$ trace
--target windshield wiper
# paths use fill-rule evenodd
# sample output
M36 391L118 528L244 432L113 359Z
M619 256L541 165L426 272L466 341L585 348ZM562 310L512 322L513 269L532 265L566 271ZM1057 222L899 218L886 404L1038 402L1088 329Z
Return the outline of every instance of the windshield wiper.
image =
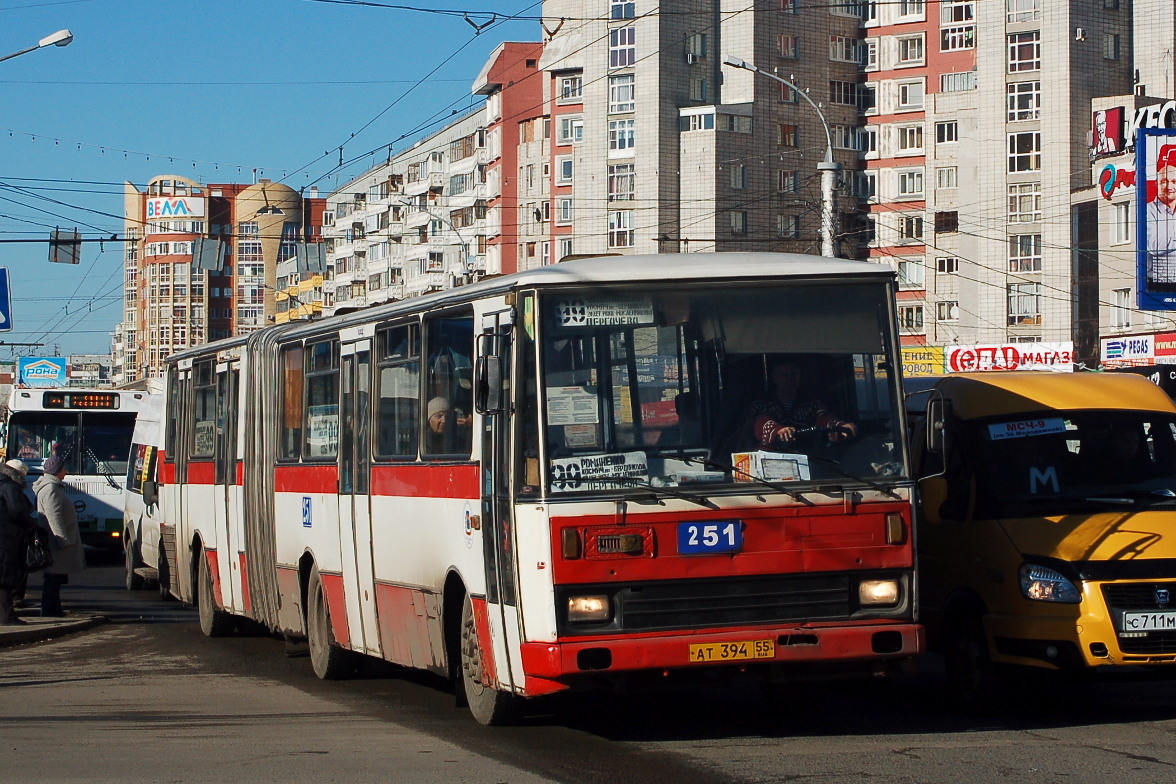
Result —
M655 486L645 479L634 476L596 476L592 477L581 477L581 481L606 482L613 482L638 486L651 490L655 494L661 493L697 504L711 510L720 510L719 506L707 498L666 486Z
M92 449L86 446L86 451L88 455L94 462L99 474L104 478L110 487L116 490L121 489L113 477L115 475L112 467L107 461L98 459ZM105 465L105 470L102 469Z
M901 500L901 496L894 492L892 488L887 487L870 479L852 474L844 470L837 461L827 458L821 456L809 455L809 459L828 467L843 477L860 482L890 497Z
M809 505L814 503L799 492L779 483L768 481L738 468L703 456L694 456L683 453L679 453L673 456L687 463L696 463L706 467L717 468L729 473L733 476L738 475L745 478L749 482L774 491L783 493L797 501Z

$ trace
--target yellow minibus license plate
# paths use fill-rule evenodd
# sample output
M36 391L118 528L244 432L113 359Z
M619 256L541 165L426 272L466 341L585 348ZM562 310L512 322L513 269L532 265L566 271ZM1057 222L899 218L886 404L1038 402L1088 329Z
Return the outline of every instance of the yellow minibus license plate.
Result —
M732 661L775 658L775 641L770 639L758 640L695 644L689 645L689 659L691 663L722 662Z

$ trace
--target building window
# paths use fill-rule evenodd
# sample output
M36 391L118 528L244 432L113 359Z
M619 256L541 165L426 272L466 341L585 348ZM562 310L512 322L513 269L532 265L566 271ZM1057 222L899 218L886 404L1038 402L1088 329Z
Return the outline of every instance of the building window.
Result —
M582 76L561 77L559 100L560 103L578 103L582 102L582 94L583 80Z
M1131 211L1131 206L1130 202L1117 203L1112 205L1113 211L1112 244L1120 244L1129 242L1131 238L1131 225L1130 221Z
M954 322L959 320L959 305L957 300L946 300L936 303L936 313L937 321L942 322Z
M861 58L861 64L865 70L876 70L878 67L878 40L873 38L863 41L859 47L859 51Z
M623 120L609 120L608 125L608 146L610 155L621 156L632 156L635 143L635 119L625 119Z
M910 126L900 126L897 128L898 138L898 149L901 154L919 154L923 152L923 128L920 124Z
M1009 240L1009 272L1018 273L1040 272L1042 268L1042 238L1040 234L1024 234L1022 235L1010 235Z
M1040 70L1041 66L1041 40L1040 31L1028 31L1030 32L1014 33L1008 34L1008 72L1013 73Z
M702 113L694 113L680 116L679 121L679 130L686 131L714 130L715 125L715 116L713 110Z
M935 122L936 143L941 144L954 143L958 141L958 125L957 121L949 121L945 122Z
M778 10L783 13L796 14L799 12L799 0L776 0Z
M779 102L784 103L793 104L798 102L798 95L796 91L791 85L783 83L778 83L779 93Z
M1013 133L1008 135L1008 171L1011 173L1041 170L1041 136L1039 131Z
M1131 288L1125 288L1123 289L1114 289L1112 293L1111 326L1114 328L1124 328L1132 326L1131 295Z
M898 174L898 192L900 197L907 198L922 198L924 190L924 172L921 168L912 170L900 171Z
M912 36L897 37L898 49L898 63L902 66L922 65L925 59L924 50L924 39L923 34Z
M946 27L941 30L940 52L948 52L975 49L975 29L974 25Z
M938 190L949 190L958 188L958 171L957 167L952 166L950 167L940 167L935 169L936 177L936 186Z
M1007 89L1008 114L1007 119L1011 122L1018 121L1039 120L1041 97L1040 81L1028 81L1008 84Z
M688 34L687 33L685 45L687 54L692 56L693 60L706 59L708 50L706 33L693 32Z
M635 111L635 76L631 74L621 74L608 77L609 95L609 113L630 113Z
M908 242L912 241L921 240L923 236L923 216L916 216L907 215L898 217L898 231L900 241Z
M635 27L630 26L621 28L610 29L609 58L609 68L631 67L635 62Z
M794 124L777 124L777 146L794 148L797 147L797 126Z
M611 0L610 5L610 19L615 20L631 19L635 18L635 2L632 0Z
M573 158L570 156L559 156L555 158L556 174L556 185L569 185L573 183L574 165Z
M829 54L829 60L837 62L845 62L858 64L859 60L859 44L857 39L851 37L834 35L830 37Z
M1042 220L1042 205L1041 182L1019 183L1008 185L1008 223L1021 223L1036 222Z
M1014 23L1036 21L1041 19L1041 6L1042 0L1006 0L1007 6L1007 22Z
M959 231L959 224L958 211L936 211L934 218L934 230L936 234L945 233L954 233Z
M557 261L572 255L573 249L573 239L562 238L558 240L558 249L559 255Z
M854 173L854 194L858 199L867 200L873 198L876 194L876 188L877 176L876 172L870 171L858 171Z
M690 89L689 96L691 101L700 102L707 102L709 97L708 80L704 77L691 77L690 82Z
M877 150L877 127L859 127L856 134L857 138L856 148L866 157L876 156Z
M975 0L942 0L940 4L940 25L947 26L964 23L975 22Z
M798 172L794 170L787 170L781 169L777 171L777 192L782 193L794 193L798 191Z
M877 103L877 85L870 83L858 85L858 107L861 112L866 113L871 113L876 109Z
M936 273L942 275L953 275L958 274L959 266L959 259L956 257L938 257L936 260Z
M798 215L794 215L776 214L777 237L793 239L799 237L800 229L800 219Z
M633 212L628 210L622 211L610 211L608 219L608 246L612 248L623 248L632 247L634 241Z
M924 105L924 83L922 79L914 81L902 82L898 83L898 108L901 110L907 110L922 109Z
M748 232L748 212L740 210L734 210L730 212L730 223L731 233L735 235L746 235Z
M789 34L778 34L776 39L777 45L777 51L780 57L791 59L796 59L798 56L798 36Z
M1109 60L1120 60L1120 35L1115 33L1108 33L1103 35L1103 58Z
M1042 321L1041 308L1041 283L1014 283L1008 285L1008 326L1040 325Z
M626 201L635 199L635 164L629 164L608 165L608 201Z
M940 91L944 93L965 91L969 90L976 89L977 84L975 71L967 71L963 72L957 72L940 74Z
M579 117L563 117L559 118L557 143L562 144L576 144L583 141L583 130L584 126L583 119Z
M912 21L912 18L922 18L924 14L924 0L899 0L898 5L898 10L899 16L902 21Z
M925 289L924 268L924 263L922 259L898 259L898 284L900 289Z
M834 124L830 128L831 136L833 147L837 149L853 150L857 151L857 137L855 126Z
M920 304L911 304L913 305L899 304L898 311L900 331L905 334L922 334L924 331L924 306Z
M719 114L720 124L718 129L738 133L751 134L753 131L753 118L747 115L725 114Z
M837 104L853 106L857 107L857 85L853 82L839 81L835 80L829 82L829 102L832 104Z
M742 190L747 188L747 169L745 165L741 164L736 164L729 167L729 180L731 189Z

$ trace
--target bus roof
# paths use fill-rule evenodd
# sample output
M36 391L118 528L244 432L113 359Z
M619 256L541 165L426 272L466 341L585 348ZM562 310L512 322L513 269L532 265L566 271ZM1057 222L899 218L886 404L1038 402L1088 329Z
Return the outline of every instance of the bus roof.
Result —
M890 265L791 253L749 252L716 253L656 254L594 257L578 259L482 280L477 283L432 293L422 296L374 306L321 320L288 322L259 331L270 333L277 330L294 335L317 331L327 324L337 327L366 323L404 313L445 306L510 291L538 287L579 286L631 282L639 286L650 284L664 285L683 282L734 283L772 279L797 282L818 282L832 277L843 283L847 277L878 283L895 280L895 272ZM249 336L238 336L178 352L168 357L168 362L208 353L209 346L218 349L244 344Z
M148 395L146 391L137 391L106 388L58 387L17 387L13 386L8 401L8 412L54 410L82 410L90 407L82 406L57 406L47 409L44 405L44 393L62 393L79 397L89 395L117 395L119 399L118 409L111 409L100 406L94 407L90 410L105 411L137 412Z
M1160 388L1142 376L1123 374L1089 373L1062 373L1035 371L990 371L945 375L934 386L944 392L952 403L953 412L963 420L1054 409L1061 410L1128 410L1176 413L1176 406Z

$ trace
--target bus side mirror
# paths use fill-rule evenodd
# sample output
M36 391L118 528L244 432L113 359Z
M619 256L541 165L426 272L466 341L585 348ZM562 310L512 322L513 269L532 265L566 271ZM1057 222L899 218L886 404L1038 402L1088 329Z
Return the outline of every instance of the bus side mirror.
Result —
M926 448L929 453L942 454L945 449L947 417L949 413L950 405L943 397L933 396L928 403L925 424Z
M502 371L502 361L500 357L493 355L481 356L477 361L475 406L480 413L489 414L499 413L504 409L503 397L504 393Z

